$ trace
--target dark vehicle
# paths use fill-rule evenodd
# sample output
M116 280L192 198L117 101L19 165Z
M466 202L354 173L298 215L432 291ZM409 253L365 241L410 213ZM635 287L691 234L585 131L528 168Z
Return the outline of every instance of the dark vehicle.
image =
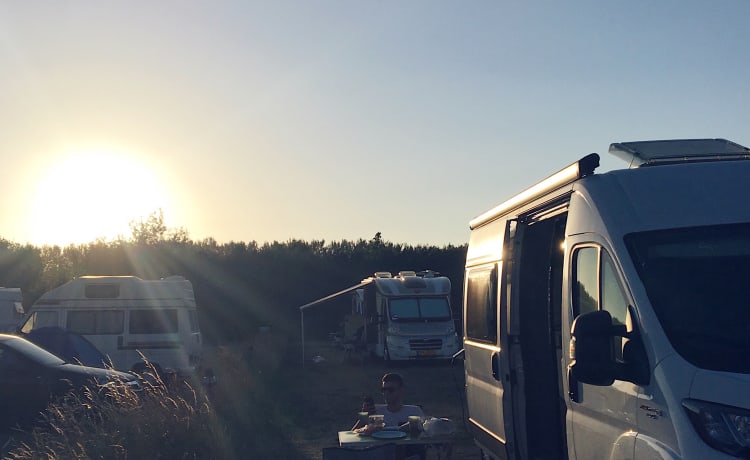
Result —
M108 357L101 352L87 339L81 335L64 329L59 327L43 327L24 334L20 334L20 336L59 357L67 362L91 367L108 368L113 368L112 364Z
M71 391L79 391L86 387L94 387L119 382L140 390L140 383L135 376L117 371L71 364L23 338L10 335L0 334L0 427L6 427L18 424L24 426L32 423L51 401Z

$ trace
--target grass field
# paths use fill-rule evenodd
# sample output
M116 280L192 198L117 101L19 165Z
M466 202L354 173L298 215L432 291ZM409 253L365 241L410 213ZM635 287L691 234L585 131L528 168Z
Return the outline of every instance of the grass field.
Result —
M275 391L278 396L285 424L284 429L295 447L297 458L312 459L321 459L321 447L337 445L336 435L338 431L350 429L354 422L364 395L370 395L378 402L382 402L380 391L380 379L385 372L399 372L405 379L405 404L420 404L427 416L446 417L455 422L457 431L453 459L479 459L479 452L465 431L463 400L464 374L461 360L452 365L444 362L408 363L388 367L380 360L359 356L349 359L331 343L315 342L306 344L307 361L304 370L301 365L302 357L298 347L289 347L275 377ZM315 356L320 356L325 360L316 364L310 359Z
M114 397L116 404L100 401L69 401L50 406L50 429L39 428L32 432L15 431L3 434L2 442L10 434L8 458L19 460L42 458L52 459L75 458L152 458L316 460L322 458L321 448L337 445L337 432L351 429L364 395L372 395L376 402L382 401L380 378L388 371L400 372L405 378L405 403L422 405L425 415L452 419L456 426L453 459L479 460L479 452L465 431L463 400L464 373L460 360L454 365L439 362L411 363L388 367L381 361L367 357L345 357L343 351L330 342L311 342L306 345L306 366L302 366L301 347L272 332L260 333L243 344L210 347L205 350L205 363L215 370L219 382L208 388L197 381L143 392L140 396L126 393ZM81 408L100 407L89 416L81 417ZM436 452L428 452L428 460L436 459Z

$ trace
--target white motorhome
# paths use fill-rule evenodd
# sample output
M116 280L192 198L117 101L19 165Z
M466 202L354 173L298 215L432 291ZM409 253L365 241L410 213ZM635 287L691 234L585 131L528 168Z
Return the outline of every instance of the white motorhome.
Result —
M146 370L141 354L161 372L185 375L193 373L200 362L202 342L192 284L180 275L157 280L143 280L134 276L82 276L47 292L33 304L21 329L24 334L43 327L55 326L83 335L103 353L109 356L115 369L142 373Z
M12 288L0 287L0 333L5 332L15 332L23 319L24 315L22 292L20 288Z
M420 271L401 271L395 277L389 272L378 272L354 286L300 307L300 311L345 294L351 294L352 308L350 320L362 325L362 330L358 339L369 352L387 362L424 359L449 359L459 350L460 344L451 310L450 301L451 284L449 279L431 270Z
M387 362L418 359L450 359L459 349L460 345L450 307L451 280L432 271L414 272L401 271L395 278L388 272L377 272L370 278L371 283L364 287L356 290L353 295L353 312L364 316L364 334L368 349Z
M469 428L485 457L500 459L706 459L750 458L750 163L750 150L722 138L618 143L610 145L610 152L629 162L631 168L594 175L600 157L593 153L473 219L466 262L464 300L464 354Z

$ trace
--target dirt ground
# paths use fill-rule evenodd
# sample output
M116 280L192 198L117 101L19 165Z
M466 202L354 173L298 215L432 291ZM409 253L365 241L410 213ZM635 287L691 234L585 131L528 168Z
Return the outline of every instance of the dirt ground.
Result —
M350 429L354 423L364 395L372 395L376 402L384 402L380 390L380 380L385 372L399 372L405 378L405 404L420 404L427 416L446 417L454 421L456 426L455 443L452 459L480 459L479 451L466 431L465 418L463 361L457 361L453 364L444 362L408 363L386 366L383 361L365 356L346 356L334 343L322 342L306 343L306 362L303 370L301 351L296 347L290 346L284 363L278 371L279 391L284 393L284 399L291 405L288 428L291 438L302 458L317 460L322 458L321 448L337 445L337 432ZM428 452L428 459L438 459L437 452Z

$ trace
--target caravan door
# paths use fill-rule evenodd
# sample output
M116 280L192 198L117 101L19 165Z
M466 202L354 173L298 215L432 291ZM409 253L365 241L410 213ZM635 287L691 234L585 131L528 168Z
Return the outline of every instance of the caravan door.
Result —
M483 248L494 247L491 251L468 254L464 290L464 351L467 401L471 433L484 450L496 458L504 459L513 458L509 452L513 449L512 434L512 415L508 362L508 350L503 347L507 339L504 327L505 303L500 301L499 277L505 268L499 258L504 234L502 221L497 223L477 231L472 235L474 247Z

